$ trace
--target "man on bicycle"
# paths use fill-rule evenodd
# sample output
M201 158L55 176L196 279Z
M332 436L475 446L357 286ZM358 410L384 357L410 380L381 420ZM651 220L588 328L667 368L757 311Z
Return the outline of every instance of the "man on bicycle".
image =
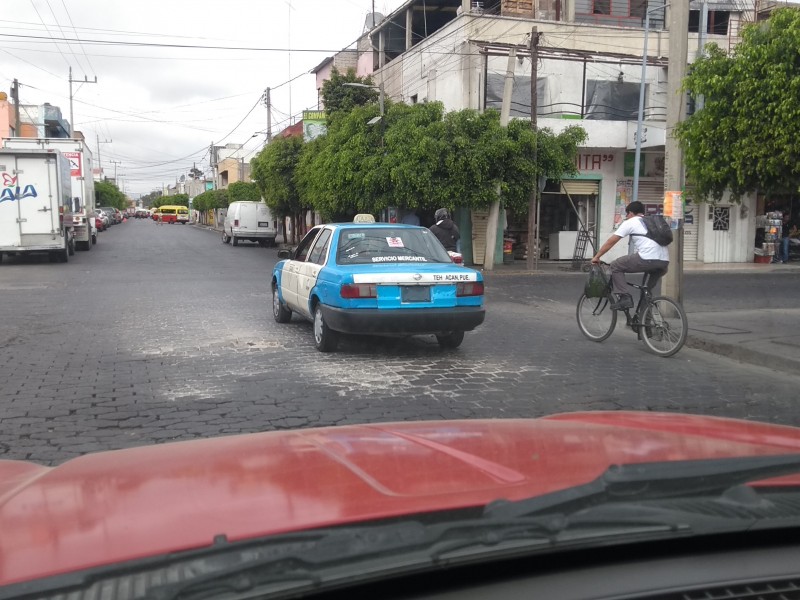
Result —
M599 264L601 256L608 252L619 240L627 236L632 236L635 252L614 260L610 265L612 284L612 291L614 295L611 308L617 310L632 308L634 304L625 277L625 273L637 273L661 270L661 275L666 274L669 264L669 255L668 248L647 237L647 229L641 218L644 214L644 205L638 201L633 201L626 208L626 219L602 246L590 261L594 264Z

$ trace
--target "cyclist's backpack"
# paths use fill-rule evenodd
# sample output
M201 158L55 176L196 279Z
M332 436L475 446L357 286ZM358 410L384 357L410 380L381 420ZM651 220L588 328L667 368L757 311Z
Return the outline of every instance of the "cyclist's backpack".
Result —
M673 233L668 222L666 220L663 215L647 215L641 217L643 223L647 230L646 237L650 238L661 246L667 246L673 242ZM640 234L632 234L635 235L642 235Z

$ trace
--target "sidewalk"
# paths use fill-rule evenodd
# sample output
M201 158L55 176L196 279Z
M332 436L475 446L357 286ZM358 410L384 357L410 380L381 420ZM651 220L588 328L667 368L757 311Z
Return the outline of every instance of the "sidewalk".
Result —
M800 375L800 308L759 309L688 312L689 335L685 346L726 357L744 363L756 365L794 375ZM784 264L734 263L718 263L710 264L686 262L684 266L684 273L741 273L750 274L783 273L800 274L800 262ZM524 261L517 261L511 265L498 265L488 277L511 275L549 275L560 274L586 277L584 272L571 270L571 261L540 261L538 270L534 273L528 270Z

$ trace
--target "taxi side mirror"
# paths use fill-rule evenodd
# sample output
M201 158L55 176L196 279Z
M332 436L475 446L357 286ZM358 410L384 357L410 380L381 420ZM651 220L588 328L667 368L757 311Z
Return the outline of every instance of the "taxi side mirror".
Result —
M291 258L291 251L287 249L279 249L277 255L279 259L287 259Z

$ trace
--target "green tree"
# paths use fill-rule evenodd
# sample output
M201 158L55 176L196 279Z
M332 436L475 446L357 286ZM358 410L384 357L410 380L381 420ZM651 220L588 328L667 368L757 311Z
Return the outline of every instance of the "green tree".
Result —
M229 204L229 198L228 191L224 189L219 189L215 190L209 190L198 195L193 200L193 209L202 213L221 208L226 208Z
M232 183L227 187L230 202L238 201L259 202L262 200L262 196L258 186L254 183L241 181Z
M758 190L768 192L793 192L800 188L800 53L800 11L792 7L774 10L769 20L746 27L743 32L743 39L730 56L714 44L707 46L707 56L697 59L684 82L685 89L694 97L703 95L705 105L677 127L677 135L684 151L688 178L695 186L699 197L720 200L725 190L730 190L734 198L740 198L742 194Z
M152 206L154 202L162 196L162 192L160 190L156 190L144 195L140 199L142 205L148 207Z
M104 206L111 207L123 210L127 207L127 199L114 183L107 181L99 181L94 183L96 202L96 206Z
M389 206L405 208L471 207L482 208L499 199L512 211L526 210L533 187L540 174L555 180L575 172L575 157L578 147L587 137L581 127L570 127L557 136L545 128L533 133L529 121L515 120L506 128L500 127L499 112L465 110L446 113L440 103L425 103L410 106L398 103L389 106L385 116L385 128L370 126L367 122L378 113L375 106L358 107L334 119L325 136L306 145L298 165L296 176L302 200L311 204L327 218L348 216L358 212L376 212ZM538 143L538 159L533 163L533 145Z
M273 213L280 217L295 216L301 214L305 206L301 203L295 180L295 173L304 144L302 138L301 137L276 138L261 151L251 162L251 176L259 194L270 208Z
M348 83L353 83L370 86L374 84L371 77L361 77L357 76L354 69L349 69L342 75L335 66L331 72L330 78L323 83L321 93L325 109L326 116L329 122L332 116L337 113L348 113L356 107L379 101L379 92L373 88L342 85Z
M160 205L165 205L184 206L188 208L189 204L189 196L186 194L177 194L170 196L160 198Z

